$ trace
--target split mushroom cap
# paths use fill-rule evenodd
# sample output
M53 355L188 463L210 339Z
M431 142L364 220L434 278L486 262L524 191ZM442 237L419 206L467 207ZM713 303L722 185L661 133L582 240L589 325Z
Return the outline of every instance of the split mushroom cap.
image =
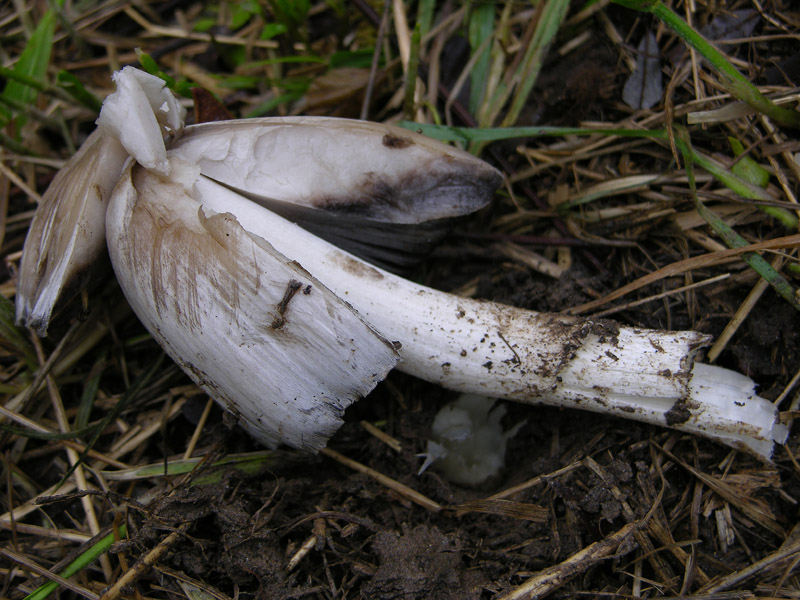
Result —
M107 218L109 249L116 276L133 310L166 352L197 384L238 418L241 425L260 441L274 448L279 442L304 450L319 450L341 424L342 413L349 404L367 394L395 365L398 359L394 346L363 321L356 312L296 262L276 251L267 241L246 231L232 213L208 214L192 195L191 180L199 175L195 166L172 159L170 181L133 163L125 170L111 200Z
M394 223L415 224L467 214L484 207L502 182L500 173L486 163L465 152L409 130L379 123L322 117L282 117L213 122L187 127L180 139L170 146L171 154L199 166L202 174L241 193L329 212Z
M57 305L63 303L87 284L93 271L106 255L105 232L105 216L109 197L120 176L123 166L129 155L115 138L97 130L86 141L79 150L57 174L45 193L30 225L20 264L16 296L16 320L30 327L40 336L44 336Z
M140 163L164 175L168 167L164 137L173 137L182 130L185 111L161 80L136 69L127 68L112 75L118 89L106 99L99 121L100 127L88 137L77 153L62 167L48 188L33 218L23 249L16 300L16 320L44 338L57 305L62 305L97 278L97 272L106 270L105 218L109 197L121 174L125 163L134 149Z
M379 266L398 272L419 262L452 227L456 219L485 207L503 180L499 172L485 162L455 148L407 130L378 123L320 117L287 117L215 122L191 126L170 148L171 154L199 166L203 175L224 185L340 247Z

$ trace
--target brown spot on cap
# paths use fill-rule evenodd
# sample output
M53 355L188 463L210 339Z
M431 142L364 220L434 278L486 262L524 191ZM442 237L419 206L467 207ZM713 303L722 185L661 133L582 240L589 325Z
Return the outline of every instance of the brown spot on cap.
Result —
M393 149L404 149L415 144L410 138L401 137L389 134L385 134L382 139L382 143L385 147Z

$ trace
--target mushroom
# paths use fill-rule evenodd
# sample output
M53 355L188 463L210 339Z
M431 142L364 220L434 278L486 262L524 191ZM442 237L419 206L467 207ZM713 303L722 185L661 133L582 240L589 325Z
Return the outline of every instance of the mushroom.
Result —
M46 191L32 221L25 244L19 272L16 300L16 319L30 327L40 336L45 336L55 308L76 292L88 286L98 271L102 271L106 253L105 234L105 217L110 195L129 156L126 147L136 147L139 162L156 171L166 169L166 154L163 138L175 135L183 126L184 111L159 79L135 69L126 69L124 76L115 77L121 95L138 98L136 102L108 104L104 111L107 119L128 122L130 126L109 135L102 126L88 137L79 150L58 173Z
M106 253L105 242L105 216L110 193L120 176L123 166L129 155L118 141L99 129L87 138L79 150L57 174L45 193L30 225L19 270L16 299L16 317L41 336L45 335L56 305L89 283L92 270Z
M771 403L757 396L748 377L695 360L708 337L695 332L665 332L626 327L608 321L533 312L495 303L458 297L411 282L321 238L309 229L336 239L360 239L346 230L350 222L368 232L370 251L394 265L406 246L383 243L380 234L399 227L418 239L417 211L432 223L480 207L498 181L496 171L475 158L411 132L379 124L322 118L260 119L201 124L136 140L127 130L147 130L123 114L159 121L141 107L163 108L143 96L162 93L156 85L124 87L127 69L115 76L120 91L108 98L98 123L107 135L118 138L132 156L114 189L106 216L108 246L116 275L135 312L162 346L203 389L233 412L253 435L270 446L282 442L308 451L321 448L340 422L345 406L366 393L393 367L453 390L525 402L587 409L658 424L710 437L769 460L775 442L782 443L788 432ZM152 149L165 141L165 161L152 162ZM307 230L277 212L309 224Z

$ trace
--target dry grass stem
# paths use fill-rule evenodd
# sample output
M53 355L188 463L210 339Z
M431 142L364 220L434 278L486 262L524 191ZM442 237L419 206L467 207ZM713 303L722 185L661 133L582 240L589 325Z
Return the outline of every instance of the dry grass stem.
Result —
M361 421L361 426L371 435L378 439L396 452L401 452L403 448L401 442L367 421Z
M402 497L423 507L434 512L438 512L442 510L442 506L438 503L428 498L407 486L369 467L351 459L329 448L323 448L320 453L350 468L366 475L374 479L389 489L397 493Z
M151 550L139 560L129 569L111 586L100 596L100 600L116 600L123 592L126 588L136 582L136 580L144 575L170 548L185 532L189 527L190 523L185 523L178 527L179 528L165 537Z
M640 288L662 279L711 265L718 265L747 252L755 252L763 250L791 249L800 244L800 233L789 236L756 243L740 248L732 248L710 253L676 262L662 268L618 289L604 298L567 309L568 314L584 314Z

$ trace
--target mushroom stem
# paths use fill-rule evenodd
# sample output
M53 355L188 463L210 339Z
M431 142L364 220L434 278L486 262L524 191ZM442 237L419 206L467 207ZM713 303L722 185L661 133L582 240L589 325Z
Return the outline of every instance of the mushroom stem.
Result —
M699 348L708 338L696 332L666 332L625 327L609 321L534 312L491 302L467 299L422 286L375 267L309 233L255 203L201 175L193 190L206 211L233 213L246 230L267 240L281 253L294 259L354 308L369 323L388 340L400 342L400 370L451 389L529 403L579 408L621 416L707 436L769 460L775 443L785 440L787 429L778 423L775 406L754 394L754 383L745 376L727 370L694 362Z

